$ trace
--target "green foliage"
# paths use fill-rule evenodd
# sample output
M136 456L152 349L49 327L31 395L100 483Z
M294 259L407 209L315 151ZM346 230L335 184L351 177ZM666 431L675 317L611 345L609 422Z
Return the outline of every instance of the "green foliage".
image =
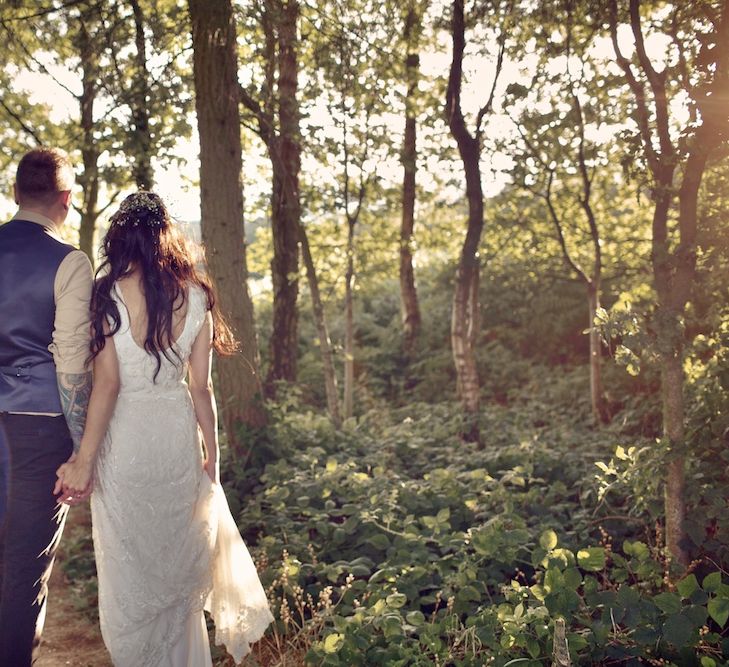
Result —
M608 455L602 436L557 415L548 426L536 426L525 402L516 409L487 407L482 428L489 436L483 451L458 440L460 422L451 406L413 405L390 411L369 412L337 433L325 418L299 407L292 398L276 409L269 436L282 458L265 466L261 488L247 499L238 516L243 535L256 544L269 566L263 575L277 609L277 632L306 650L308 663L320 665L479 665L489 658L499 666L518 659L536 665L549 658L555 618L566 618L570 649L577 664L629 664L648 655L681 665L688 654L719 660L729 658L722 634L729 612L729 587L718 572L697 570L667 589L664 580L667 565L646 524L648 511L637 512L633 522L614 518L600 495L600 478L595 479L590 467ZM619 448L614 460L633 463L640 459L634 450Z

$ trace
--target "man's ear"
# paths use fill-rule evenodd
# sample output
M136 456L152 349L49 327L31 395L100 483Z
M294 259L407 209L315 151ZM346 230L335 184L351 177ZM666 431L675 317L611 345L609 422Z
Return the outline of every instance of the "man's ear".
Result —
M60 193L60 200L63 206L67 210L69 210L71 205L71 191L67 190Z
M19 205L19 200L17 183L14 182L13 187L13 191L14 199L15 203Z

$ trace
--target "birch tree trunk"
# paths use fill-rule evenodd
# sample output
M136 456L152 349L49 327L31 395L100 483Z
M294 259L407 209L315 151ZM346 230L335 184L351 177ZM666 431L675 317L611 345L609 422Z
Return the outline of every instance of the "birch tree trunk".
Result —
M192 29L194 74L197 117L201 151L201 168L200 175L202 214L202 239L207 249L210 274L217 286L221 309L241 346L241 354L219 359L217 365L220 382L219 390L223 424L228 441L241 456L244 452L239 433L241 425L259 427L267 421L261 402L258 350L254 325L253 304L248 290L241 173L242 163L239 118L239 90L237 78L236 29L230 0L189 0Z
M354 221L348 216L347 265L345 276L345 321L344 344L344 389L343 410L345 419L351 418L353 414L354 374L354 329L353 306L354 258Z
M587 286L587 293L589 320L588 319L590 389L592 413L596 424L606 421L601 372L601 342L599 330L594 325L595 318L597 311L600 307L600 290L599 283L591 282Z
M419 76L419 58L416 41L418 16L415 5L415 0L410 0L404 28L404 40L407 47L405 66L407 85L405 104L406 112L404 142L401 156L403 167L402 214L400 237L400 276L401 310L405 353L409 356L412 352L420 329L421 319L416 289L413 265L412 245L416 194L417 132L415 102Z
M478 330L478 290L480 263L478 251L483 227L483 198L479 160L480 155L478 139L469 133L460 106L463 55L465 46L464 0L454 0L452 22L453 56L448 83L446 111L451 132L456 140L465 172L468 209L467 232L461 251L455 281L451 322L451 341L459 391L467 422L464 436L473 441L479 440L478 417L480 405L480 385L474 350L475 337Z
M324 377L327 406L330 417L336 428L341 427L341 418L336 375L330 340L315 267L311 253L305 228L300 224L300 234L302 257L306 269L313 312L318 337Z

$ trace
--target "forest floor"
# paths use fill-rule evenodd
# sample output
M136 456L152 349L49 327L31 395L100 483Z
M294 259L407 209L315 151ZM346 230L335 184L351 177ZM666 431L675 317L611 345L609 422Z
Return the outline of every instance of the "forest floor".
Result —
M49 586L49 596L45 626L39 659L35 662L36 667L60 667L66 665L77 667L112 667L112 663L103 643L98 622L94 622L84 613L75 607L69 584L65 577L62 565L66 555L63 539L60 545ZM90 511L87 504L71 509L65 531L66 537L74 526L90 526Z

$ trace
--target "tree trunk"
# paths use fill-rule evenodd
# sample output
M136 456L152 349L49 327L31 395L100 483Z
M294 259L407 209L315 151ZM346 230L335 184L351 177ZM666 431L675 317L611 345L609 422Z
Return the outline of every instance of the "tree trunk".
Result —
M566 636L566 624L564 618L556 618L554 624L553 645L552 660L551 667L572 667L571 656L570 658L568 642Z
M344 344L344 419L353 417L354 371L354 335L353 302L354 262L354 223L350 218L348 222L347 267L345 277L345 321Z
M79 98L80 114L80 124L83 138L81 147L83 167L83 173L79 178L79 183L82 187L83 199L80 212L79 246L87 255L94 266L95 263L95 241L96 223L99 213L97 209L99 189L99 177L98 166L99 152L94 135L94 105L97 93L98 67L97 53L90 38L84 17L83 16L79 27L78 40L79 54L83 69L82 74L82 92Z
M636 114L646 159L654 179L653 194L655 205L652 229L652 268L658 304L655 319L657 344L661 362L664 436L669 448L666 464L665 492L666 546L675 562L688 566L689 556L685 548L685 440L683 382L684 331L682 321L695 281L696 264L697 198L707 158L729 131L725 106L719 103L729 97L729 0L724 0L720 22L712 39L716 46L706 53L712 61L702 64L706 72L714 72L695 90L684 88L700 111L701 122L687 142L689 152L683 164L679 200L678 242L674 251L669 236L668 215L674 197L673 182L680 155L671 138L669 104L666 92L666 77L655 71L647 54L641 23L640 0L629 1L630 21L639 62L653 95L654 109L649 111L644 86L636 77L630 60L622 55L618 38L618 6L616 0L609 2L611 38L618 62L635 97Z
M677 563L687 566L690 559L685 544L687 538L685 530L685 432L684 375L683 366L684 334L682 319L695 282L696 262L697 208L698 193L716 129L704 119L704 124L699 127L683 168L683 176L679 194L679 214L680 242L677 251L670 258L670 282L664 278L668 272L661 260L665 263L667 244L665 240L656 253L658 259L655 274L656 286L659 296L659 311L657 315L657 332L661 361L661 376L663 407L663 432L669 448L666 466L664 496L666 521L666 547ZM668 209L664 201L657 208L663 220L661 230L666 230ZM659 231L659 241L664 238Z
M666 545L669 552L676 562L684 566L688 564L689 558L684 542L686 537L685 528L685 458L683 452L685 436L684 419L685 415L683 389L684 378L683 369L683 354L679 351L673 354L663 354L661 359L664 436L669 447L666 466L664 496L666 520ZM673 335L666 330L665 335L672 336L680 332L680 323L676 321L672 325L667 322L661 326L675 330Z
M316 324L322 362L328 411L336 428L341 427L341 420L336 375L331 348L331 344L328 331L315 267L311 253L305 228L300 224L300 235L302 255L307 274L314 318Z
M241 354L218 359L218 369L223 423L228 440L240 455L244 454L239 432L241 424L256 428L265 424L266 418L261 401L258 352L254 323L253 304L248 290L241 173L242 163L239 117L239 90L237 78L236 29L230 0L189 0L193 45L193 62L201 164L200 176L202 220L202 238L207 250L210 273L217 286L221 309L241 346Z
M589 315L588 328L589 333L590 377L590 389L592 413L595 423L599 424L607 422L607 415L605 410L601 371L601 345L600 334L594 323L596 314L600 306L599 293L599 284L591 283L587 287L588 310Z
M411 0L405 22L404 40L408 48L405 62L407 86L407 91L405 103L406 115L404 141L401 159L403 166L402 217L400 237L400 285L404 348L406 355L412 354L421 324L421 317L418 302L413 267L412 240L414 228L414 213L416 197L416 174L417 160L415 96L417 92L419 73L419 55L413 48L413 33L416 32L418 17L415 7L415 1Z
M298 245L300 237L299 225L301 212L299 186L300 159L299 112L297 96L298 76L297 46L298 1L277 2L276 25L278 32L278 99L279 133L269 141L269 149L274 175L274 184L272 198L272 223L273 245L272 274L274 296L273 305L273 326L270 344L271 360L266 382L268 393L274 395L276 381L296 382L298 347L298 312L297 307L299 268Z
M133 78L131 101L132 113L132 131L133 179L139 189L150 190L154 187L153 171L151 166L152 148L151 130L149 122L149 87L147 66L146 43L144 31L145 20L143 12L138 0L130 0L133 11L135 27L136 62Z
M456 277L452 309L451 332L452 347L459 391L466 418L465 438L474 441L479 440L478 419L480 404L480 385L474 351L474 345L479 324L478 286L480 266L479 247L483 224L483 198L479 160L480 156L479 141L468 132L460 106L463 55L465 46L464 0L454 0L452 22L453 54L448 83L446 112L451 132L456 140L464 167L468 208L467 232L461 251Z
M668 240L668 215L672 199L673 165L667 164L657 175L657 183L653 221L652 256L654 283L658 298L655 318L656 335L661 367L662 415L663 433L669 449L666 462L664 491L666 546L669 553L676 563L685 566L690 562L684 544L686 537L684 522L685 518L685 459L683 453L684 440L683 355L683 328L680 320L687 302L678 303L672 288L675 267Z

